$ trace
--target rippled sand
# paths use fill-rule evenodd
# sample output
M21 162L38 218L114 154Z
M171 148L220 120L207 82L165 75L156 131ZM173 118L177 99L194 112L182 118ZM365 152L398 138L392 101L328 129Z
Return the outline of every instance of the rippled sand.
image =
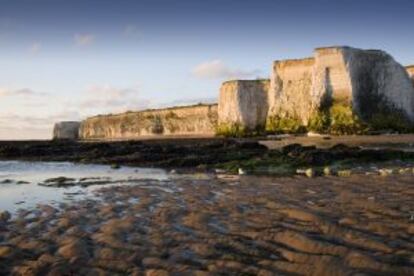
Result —
M368 274L399 275L414 275L414 178L411 174L388 177L370 176L352 176L348 178L327 177L311 179L301 177L289 178L279 178L244 176L225 179L204 179L186 178L167 181L144 181L138 186L121 186L106 188L99 191L99 200L87 200L63 206L59 210L49 206L41 206L33 211L23 211L13 220L0 225L0 274L13 273L21 275L126 275L346 275L361 272Z

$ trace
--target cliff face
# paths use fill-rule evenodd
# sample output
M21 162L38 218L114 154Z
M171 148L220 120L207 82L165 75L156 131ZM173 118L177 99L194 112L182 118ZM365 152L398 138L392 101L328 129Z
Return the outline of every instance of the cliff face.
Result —
M365 122L371 122L377 114L381 116L397 115L402 116L412 123L414 123L414 88L408 75L404 67L398 63L389 55L383 51L373 50L366 51L357 49L345 48L344 53L352 85L352 99L353 109Z
M327 101L331 100L340 101L349 104L352 100L352 84L351 77L348 70L347 63L344 54L344 48L331 47L333 48L320 48L315 50L315 65L313 69L313 82L311 92L311 99L313 103L314 110L319 108Z
M315 61L312 57L307 59L280 61L275 61L273 65L273 73L270 82L270 88L268 100L269 108L268 116L271 118L274 117L292 117L300 119L304 123L306 124L309 118L310 110L312 107L312 102L310 98L310 93L312 86L313 69Z
M53 134L53 139L64 139L75 140L79 138L79 134L80 122L71 121L67 121L65 122L59 122L54 125Z
M80 138L85 139L130 139L145 136L168 135L213 135L215 132L215 127L217 123L217 105L196 105L194 106L179 107L135 112L130 112L121 114L96 116L86 119L81 123L80 132Z
M211 135L215 134L242 135L265 129L270 132L299 132L312 131L336 134L348 134L363 133L369 130L378 130L391 129L399 131L414 131L414 65L404 68L387 53L377 50L364 50L347 47L329 47L315 49L313 57L305 59L274 61L270 80L237 80L224 82L220 89L219 105L202 105L161 109L91 117L82 122L79 133L81 139L109 139L136 138L144 136L167 135ZM55 126L55 137L73 139L76 135L76 126L65 122Z
M413 65L411 66L406 67L406 69L409 75L412 80L414 86L414 65Z
M237 80L223 83L220 92L218 110L218 121L219 128L225 128L237 126L248 130L252 130L265 125L267 115L268 101L269 80Z
M355 123L354 127L363 124L377 128L390 127L391 121L382 126L380 121L387 121L387 117L397 119L401 125L414 124L414 88L405 69L389 55L382 51L374 50L363 50L345 47L316 48L314 58L299 60L275 61L273 68L269 96L269 111L267 121L272 123L271 131L287 125L300 124L320 132L321 128L332 130L336 128L335 124L347 124L347 128ZM345 127L341 125L337 131L342 132Z

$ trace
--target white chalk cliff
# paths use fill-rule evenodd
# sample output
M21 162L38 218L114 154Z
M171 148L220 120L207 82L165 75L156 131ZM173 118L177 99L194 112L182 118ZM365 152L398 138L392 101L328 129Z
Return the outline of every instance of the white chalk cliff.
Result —
M303 59L275 61L272 67L270 80L236 80L224 82L221 87L218 105L201 105L96 116L84 120L80 125L76 122L62 122L55 125L54 132L54 139L77 139L101 139L138 138L144 136L167 135L213 135L218 132L227 131L250 131L265 130L275 132L307 131L312 130L334 134L359 133L369 130L394 129L400 131L414 131L414 66L403 67L384 51L376 50L364 50L342 46L315 49L313 57Z
M229 125L239 125L247 129L253 130L259 127L264 127L266 122L268 103L267 105L268 100L269 80L237 80L235 81L228 81L222 84L220 91L218 111L218 120L219 126L225 127Z
M53 132L53 139L62 139L75 140L79 138L79 132L80 122L72 121L62 121L64 122L59 122L54 125Z
M352 106L353 112L363 120L369 122L372 116L381 113L397 112L407 118L410 122L414 124L414 88L405 68L399 64L387 53L377 50L364 50L347 47L316 48L313 58L289 61L278 61L274 63L269 94L269 116L290 117L296 118L306 125L315 112L322 107L326 101L347 103Z
M160 109L148 110L109 115L101 115L88 118L81 123L80 130L80 138L85 139L131 139L149 136L170 136L193 135L214 135L217 122L217 104L211 105L199 105L179 107Z
M409 75L413 82L413 86L414 84L414 65L410 65L412 66L407 66L406 69Z

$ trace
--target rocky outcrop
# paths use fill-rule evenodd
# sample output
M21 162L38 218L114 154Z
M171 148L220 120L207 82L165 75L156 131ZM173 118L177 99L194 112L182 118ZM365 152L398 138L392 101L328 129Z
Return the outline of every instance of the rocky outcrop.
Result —
M364 50L347 47L316 48L313 58L309 59L289 61L278 61L274 63L269 94L269 115L267 119L268 129L272 131L285 131L312 130L337 134L352 133L369 129L386 129L390 128L401 129L411 128L414 123L414 88L405 69L386 53L378 50ZM302 128L297 127L302 124Z
M79 134L80 122L74 121L65 121L63 122L59 122L54 125L53 134L53 139L60 139L75 140L79 138Z
M85 139L131 139L148 136L170 135L214 135L217 122L217 104L210 105L199 105L161 109L149 110L137 112L129 112L120 114L108 115L101 115L88 118L82 122L80 129L80 138Z
M237 128L250 131L264 126L266 122L268 101L269 80L237 80L233 81L228 81L222 84L220 91L218 110L218 132L225 132L232 128Z

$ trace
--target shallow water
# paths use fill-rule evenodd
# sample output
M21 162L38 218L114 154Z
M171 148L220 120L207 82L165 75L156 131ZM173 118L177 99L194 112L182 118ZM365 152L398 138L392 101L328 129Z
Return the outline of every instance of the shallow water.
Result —
M75 186L62 188L52 187L45 187L37 185L48 179L62 176L79 180L82 178L96 178L88 181L108 181L109 185L134 185L134 180L147 179L165 180L169 178L165 170L155 169L123 167L119 169L113 169L109 166L105 165L76 164L67 162L33 162L11 161L0 161L0 183L11 179L11 183L6 183L0 184L0 210L7 210L14 213L21 208L32 208L39 204L50 204L56 206L63 202L83 199L88 196L92 196L92 192L97 189L102 187L102 185L91 185L87 187ZM29 184L16 184L20 181L29 182Z

